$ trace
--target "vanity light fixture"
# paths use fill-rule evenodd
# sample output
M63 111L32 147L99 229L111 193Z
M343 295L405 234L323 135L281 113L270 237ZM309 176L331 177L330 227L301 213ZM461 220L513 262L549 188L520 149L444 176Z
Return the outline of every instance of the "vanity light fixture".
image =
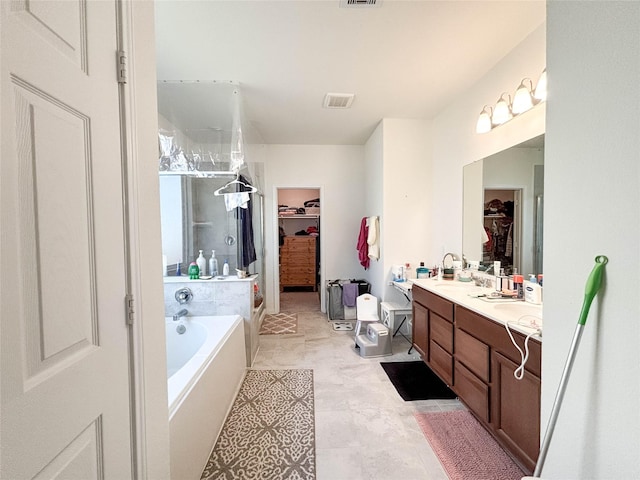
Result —
M532 108L534 104L534 100L532 94L533 86L532 79L526 78L522 80L515 93L512 107L512 111L514 115L520 114ZM530 86L526 86L527 80Z
M485 105L480 114L478 120L476 127L476 133L485 133L489 132L492 128L492 122L491 118L492 116L493 110L489 105Z
M511 108L511 99L510 95L505 92L499 98L493 111L492 120L493 125L500 125L510 120L513 116Z
M541 74L534 92L534 98L541 102L545 101L547 96L547 74L545 68Z
M502 94L493 108L485 105L480 114L476 126L476 133L486 133L490 131L494 128L507 122L513 118L529 110L538 104L546 100L547 92L547 77L545 68L539 78L535 90L533 82L530 78L524 78L521 82L516 91L513 98L513 103L510 95L506 92Z

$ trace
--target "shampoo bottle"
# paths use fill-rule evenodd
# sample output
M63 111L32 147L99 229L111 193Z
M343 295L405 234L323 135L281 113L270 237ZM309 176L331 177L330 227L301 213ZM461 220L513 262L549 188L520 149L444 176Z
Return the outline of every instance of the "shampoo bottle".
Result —
M229 266L228 261L226 258L223 267L223 274L224 276L228 276L229 274Z
M209 260L209 274L212 276L217 276L218 274L218 265L217 260L215 256L215 250L212 250L212 255L210 259Z
M203 255L203 250L199 250L199 255L197 259L196 258L196 263L199 269L199 276L203 276L206 275L206 263L207 263L205 258Z

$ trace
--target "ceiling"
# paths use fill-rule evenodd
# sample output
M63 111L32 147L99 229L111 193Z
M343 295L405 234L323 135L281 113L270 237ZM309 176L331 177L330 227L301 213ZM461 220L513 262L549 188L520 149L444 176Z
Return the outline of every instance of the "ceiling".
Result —
M274 144L364 144L382 118L431 118L477 81L514 47L545 20L545 1L421 1L383 0L373 7L343 7L340 0L254 1L158 0L156 4L157 69L159 81L200 81L204 92L214 81L221 83L238 82L243 99L244 121L255 142ZM325 93L355 93L355 99L350 109L327 109L322 107ZM193 103L192 119L202 117L202 128L214 127L203 118L217 108L214 100Z

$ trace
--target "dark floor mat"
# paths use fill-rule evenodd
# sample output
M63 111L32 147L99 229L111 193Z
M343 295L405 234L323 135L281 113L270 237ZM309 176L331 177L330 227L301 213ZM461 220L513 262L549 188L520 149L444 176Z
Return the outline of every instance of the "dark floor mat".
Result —
M381 362L381 365L401 397L406 401L437 399L452 399L456 398L456 394L448 388L446 384L422 361L411 361L407 362Z

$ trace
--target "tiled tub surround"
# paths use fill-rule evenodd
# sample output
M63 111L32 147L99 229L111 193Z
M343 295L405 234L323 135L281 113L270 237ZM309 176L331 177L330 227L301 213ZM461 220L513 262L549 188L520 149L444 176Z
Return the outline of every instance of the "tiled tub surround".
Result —
M261 321L264 316L264 303L254 309L254 288L255 276L240 279L235 276L229 276L224 279L190 280L186 276L178 277L164 277L164 293L165 315L171 317L182 308L186 308L191 316L206 316L239 315L244 319L244 329L246 356L246 365L251 367L258 348L258 335ZM175 298L175 292L182 287L188 287L193 294L193 298L188 304L180 305Z

